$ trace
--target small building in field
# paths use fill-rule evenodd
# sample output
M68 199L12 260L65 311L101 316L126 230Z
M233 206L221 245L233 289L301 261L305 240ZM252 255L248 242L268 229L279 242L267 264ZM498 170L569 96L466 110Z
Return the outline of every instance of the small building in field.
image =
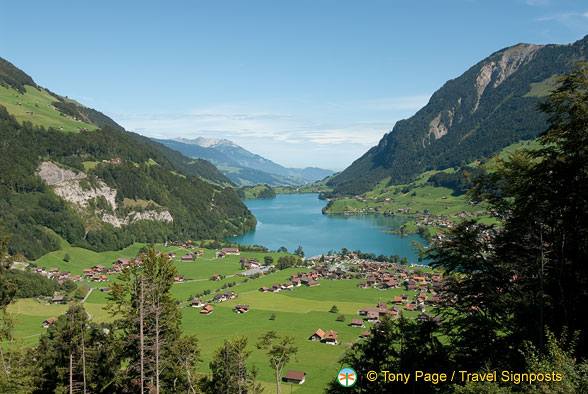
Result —
M51 317L43 322L42 326L43 328L47 328L53 324L57 321L57 318L55 317Z
M303 384L305 381L305 372L301 371L289 370L286 373L285 377L282 379L284 382L298 384Z
M199 299L193 299L191 303L191 306L194 307L200 307L204 306L204 303Z
M65 302L64 296L54 296L51 302L51 303L56 304L64 304Z
M322 341L325 337L325 333L322 329L318 328L309 338L309 340L316 341Z
M240 255L240 252L238 248L222 248L221 251L224 255Z
M322 342L329 344L336 345L338 344L337 337L338 339L338 333L332 330L330 330L325 333L325 336Z
M364 328L365 326L365 325L362 319L352 319L350 324L348 324L352 327L359 327Z
M186 255L181 257L181 261L184 262L189 262L194 261L194 255L190 254L188 254Z
M249 305L236 304L234 308L236 313L241 314L247 313L249 310Z
M207 304L205 304L205 306L201 309L200 314L204 314L207 315L212 313L213 311L213 307L211 305Z

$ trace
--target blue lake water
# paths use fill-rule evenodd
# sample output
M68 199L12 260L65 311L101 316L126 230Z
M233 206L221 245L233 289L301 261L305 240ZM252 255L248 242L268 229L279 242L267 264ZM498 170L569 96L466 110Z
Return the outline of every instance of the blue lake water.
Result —
M379 215L355 215L351 216L335 215L322 215L322 209L327 203L317 198L318 194L279 194L275 199L246 200L245 203L258 220L257 228L240 236L229 238L234 242L251 245L255 244L266 246L272 251L284 246L292 253L300 244L308 257L346 248L351 251L358 250L371 253L407 257L410 263L418 263L416 251L410 241L414 241L425 244L424 240L417 235L400 236L382 232L397 227L403 222L402 218Z

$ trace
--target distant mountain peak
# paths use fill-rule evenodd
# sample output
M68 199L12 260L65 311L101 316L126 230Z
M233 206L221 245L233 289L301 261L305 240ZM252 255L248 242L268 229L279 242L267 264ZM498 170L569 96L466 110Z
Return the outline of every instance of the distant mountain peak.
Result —
M193 139L189 139L178 137L176 138L172 138L172 140L183 143L188 144L197 145L205 148L209 148L217 146L225 146L238 147L238 145L231 141L227 139L209 138L202 137L198 137Z

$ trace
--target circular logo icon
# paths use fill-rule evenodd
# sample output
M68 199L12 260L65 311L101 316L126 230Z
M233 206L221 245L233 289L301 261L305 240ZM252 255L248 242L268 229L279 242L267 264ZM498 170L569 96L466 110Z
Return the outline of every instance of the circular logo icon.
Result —
M355 370L349 367L348 367L340 369L337 376L337 380L341 386L346 387L351 387L356 383L357 379L357 374Z

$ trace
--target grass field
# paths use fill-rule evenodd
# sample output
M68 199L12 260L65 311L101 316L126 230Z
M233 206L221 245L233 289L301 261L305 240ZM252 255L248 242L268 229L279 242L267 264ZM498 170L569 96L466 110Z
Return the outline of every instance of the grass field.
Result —
M16 120L20 122L27 121L39 126L59 128L61 126L63 131L72 132L76 132L81 128L86 128L89 130L95 130L96 126L80 121L73 120L72 118L61 116L59 111L55 110L51 106L56 99L43 89L40 90L30 86L26 86L26 93L22 94L12 88L8 88L0 85L0 104L6 107L9 113L15 116ZM26 113L33 112L32 115ZM20 101L21 105L17 105Z
M216 259L214 250L205 249L205 253L192 262L181 262L179 258L187 253L186 249L159 246L158 248L176 252L177 256L174 260L180 274L193 281L173 284L172 295L180 301L186 301L188 297L209 288L213 293L203 298L210 299L215 290L227 282L238 282L231 288L239 297L226 302L213 304L214 310L211 315L200 315L200 308L193 308L182 302L183 326L184 333L198 335L202 361L200 371L207 374L213 352L224 340L243 335L249 338L249 348L253 351L248 364L259 369L259 378L268 393L276 392L272 372L265 357L264 351L256 349L254 345L260 335L269 330L276 330L280 336L291 336L299 350L296 358L287 365L286 369L303 370L307 375L306 382L302 386L284 384L282 390L286 393L290 391L302 394L318 393L334 378L339 368L339 360L347 346L358 340L360 333L369 329L370 324L366 322L366 328L353 328L348 325L352 318L357 317L357 310L367 306L375 306L380 301L389 301L395 296L408 292L402 289L381 290L357 288L358 280L320 280L318 287L301 287L278 293L260 293L258 288L288 281L292 274L310 270L306 268L290 268L253 279L249 279L235 275L241 271L240 257L257 258L260 262L268 253L242 252L240 256L228 256ZM97 253L73 247L67 247L61 251L49 253L34 263L71 271L73 275L81 273L82 269L101 264L108 267L119 257L134 257L144 244L136 244L122 251ZM32 299L21 299L9 305L9 312L18 314L19 323L16 334L25 344L34 344L45 330L41 325L49 317L62 315L67 309L68 305L44 305ZM103 283L89 283L94 289L88 297L84 305L92 320L98 322L111 321L112 317L103 309L107 302L108 293L97 290L108 285ZM335 346L309 341L308 337L318 328L338 331L340 345ZM237 304L249 304L251 309L247 314L236 314L232 308ZM216 273L229 277L220 281L210 281L209 277ZM70 253L70 263L63 262L63 255ZM338 307L339 313L328 312L334 304ZM335 321L340 314L346 317L346 322ZM405 316L416 317L417 312L409 312ZM282 254L272 253L275 261ZM275 320L270 320L271 314L275 314ZM116 280L116 276L111 276L110 281Z

